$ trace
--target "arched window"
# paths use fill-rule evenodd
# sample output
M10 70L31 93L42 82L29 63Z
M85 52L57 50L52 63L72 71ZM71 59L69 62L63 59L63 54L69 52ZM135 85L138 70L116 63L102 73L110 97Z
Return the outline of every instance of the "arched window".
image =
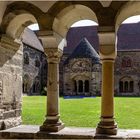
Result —
M122 62L122 66L123 68L126 67L126 62L123 58Z
M35 65L36 67L40 67L40 62L38 57L36 55L35 61Z
M24 64L29 64L29 57L28 53L24 53Z
M134 90L134 82L132 81L130 81L130 92L133 92Z
M81 80L79 80L79 92L83 92L83 81Z
M123 82L121 80L119 83L119 91L122 92L123 92Z
M29 77L26 73L23 78L23 93L28 93L30 89L29 81L30 81Z
M124 91L126 92L130 91L128 89L128 81L125 81L124 84Z
M89 92L89 81L87 80L85 80L85 92Z
M36 77L33 85L33 93L39 93L40 91L40 82L38 77Z
M23 93L27 93L28 91L28 84L27 83L23 83Z
M122 92L130 92L128 93L134 92L134 82L131 77L126 77L122 78L119 82L119 91Z

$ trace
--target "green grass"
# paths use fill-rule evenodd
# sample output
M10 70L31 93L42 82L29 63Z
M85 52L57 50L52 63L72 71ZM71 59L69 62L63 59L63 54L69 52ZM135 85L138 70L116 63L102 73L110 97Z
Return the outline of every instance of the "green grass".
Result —
M96 97L96 98L73 99L66 99L60 98L60 107L61 119L65 124L66 126L87 127L96 127L97 123L99 122L100 112L100 97ZM119 97L115 97L115 117L118 124L119 128L136 129L140 129L140 98ZM23 97L23 101L22 114L23 124L34 124L41 125L45 119L45 115L46 109L45 110L46 104L46 97L44 96L25 96Z

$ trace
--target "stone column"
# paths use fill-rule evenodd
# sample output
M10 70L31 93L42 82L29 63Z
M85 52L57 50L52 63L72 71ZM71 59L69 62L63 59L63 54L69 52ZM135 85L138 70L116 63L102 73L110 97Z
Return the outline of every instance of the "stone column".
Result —
M77 95L79 95L79 80L76 81L77 85Z
M46 49L46 50L48 65L48 73L47 90L47 112L46 119L42 126L40 128L41 131L47 131L56 132L64 128L64 124L60 121L59 108L59 66L60 56L62 55L62 51L58 49L50 48Z
M85 80L83 80L83 92L85 96Z
M48 70L47 87L47 110L46 119L43 124L44 125L40 126L40 131L53 132L57 132L62 129L64 128L64 124L62 123L60 119L59 108L59 66L60 58L62 55L64 43L63 40L61 42L57 42L57 40L54 36L49 34L50 35L44 35L44 32L41 32L41 37L40 37L44 46L44 49L47 56L48 66Z
M77 95L77 80L75 80L75 85L76 83L75 87L76 85L75 90L75 95Z
M100 55L102 63L102 89L101 106L101 115L100 119L101 119L98 125L96 130L96 134L103 134L116 135L117 131L117 126L114 119L114 82L114 63L116 56L115 41L115 34L113 33L101 33L100 35L99 33L100 51Z

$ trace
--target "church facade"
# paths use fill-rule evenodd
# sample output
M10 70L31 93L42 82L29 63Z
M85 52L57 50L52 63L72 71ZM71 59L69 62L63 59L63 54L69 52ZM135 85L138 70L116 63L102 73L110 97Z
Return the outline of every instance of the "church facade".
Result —
M115 64L115 95L118 96L140 96L140 39L139 41L140 33L140 23L136 23L132 24L125 24L120 26L118 33L118 46L117 44L118 51L117 58Z
M59 78L60 82L60 95L72 95L97 96L101 96L101 80L102 75L101 64L99 56L99 46L97 32L97 26L90 26L88 27L82 27L70 28L70 29L67 35L67 45L64 49L63 55L61 59L59 68L60 70ZM139 79L140 71L139 69L140 65L140 43L139 39L140 35L140 24L139 23L135 24L125 24L121 25L118 32L117 57L115 64L115 88L114 90L115 96L140 96L140 77ZM41 42L37 38L34 32L33 32L26 28L23 38L23 57L24 55L23 64L23 94L32 95L39 95L44 94L47 87L46 83L47 81L47 57L45 56L43 48ZM32 42L29 38L29 36L32 36Z
M100 90L100 79L101 72L100 68L100 64L101 66L99 56L92 46L91 45L86 38L83 38L78 45L74 50L72 54L65 60L63 67L64 67L64 72L63 70L64 76L63 82L64 90L64 95L80 95L91 96L95 96Z
M63 72L63 87L59 87L64 91L60 91L65 95L75 95L96 96L100 96L101 94L101 78L102 74L101 67L101 63L98 61L97 65L90 57L84 56L87 53L85 49L84 52L81 48L85 46L84 43L90 44L90 47L92 47L98 56L99 43L98 45L97 28L92 26L90 27L81 27L71 28L67 36L68 44L68 46L64 49L64 53L62 58L63 62L62 68L63 67L64 67ZM117 47L118 49L117 54L117 58L115 62L115 88L114 90L115 96L140 96L140 77L139 79L140 71L139 69L140 65L140 43L139 39L140 35L140 23L135 23L137 24L122 24L118 32L118 42ZM86 36L86 42L84 38L84 37ZM85 45L88 46L89 48L89 45ZM90 40L91 44L89 42Z
M124 51L119 51L118 54L116 61L115 70L115 95L120 96L140 96L140 60L140 51L128 51L122 52Z

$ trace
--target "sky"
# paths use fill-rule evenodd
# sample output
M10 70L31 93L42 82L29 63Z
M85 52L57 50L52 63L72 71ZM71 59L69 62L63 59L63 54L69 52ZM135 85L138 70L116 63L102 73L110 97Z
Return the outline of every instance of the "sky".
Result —
M95 22L90 20L81 20L77 22L72 25L71 27L75 27L86 26L92 26L99 25ZM133 16L129 18L128 18L125 20L124 20L122 24L132 23L136 23L140 22L140 15L136 16ZM33 30L39 30L38 24L33 24L27 27L30 29Z

